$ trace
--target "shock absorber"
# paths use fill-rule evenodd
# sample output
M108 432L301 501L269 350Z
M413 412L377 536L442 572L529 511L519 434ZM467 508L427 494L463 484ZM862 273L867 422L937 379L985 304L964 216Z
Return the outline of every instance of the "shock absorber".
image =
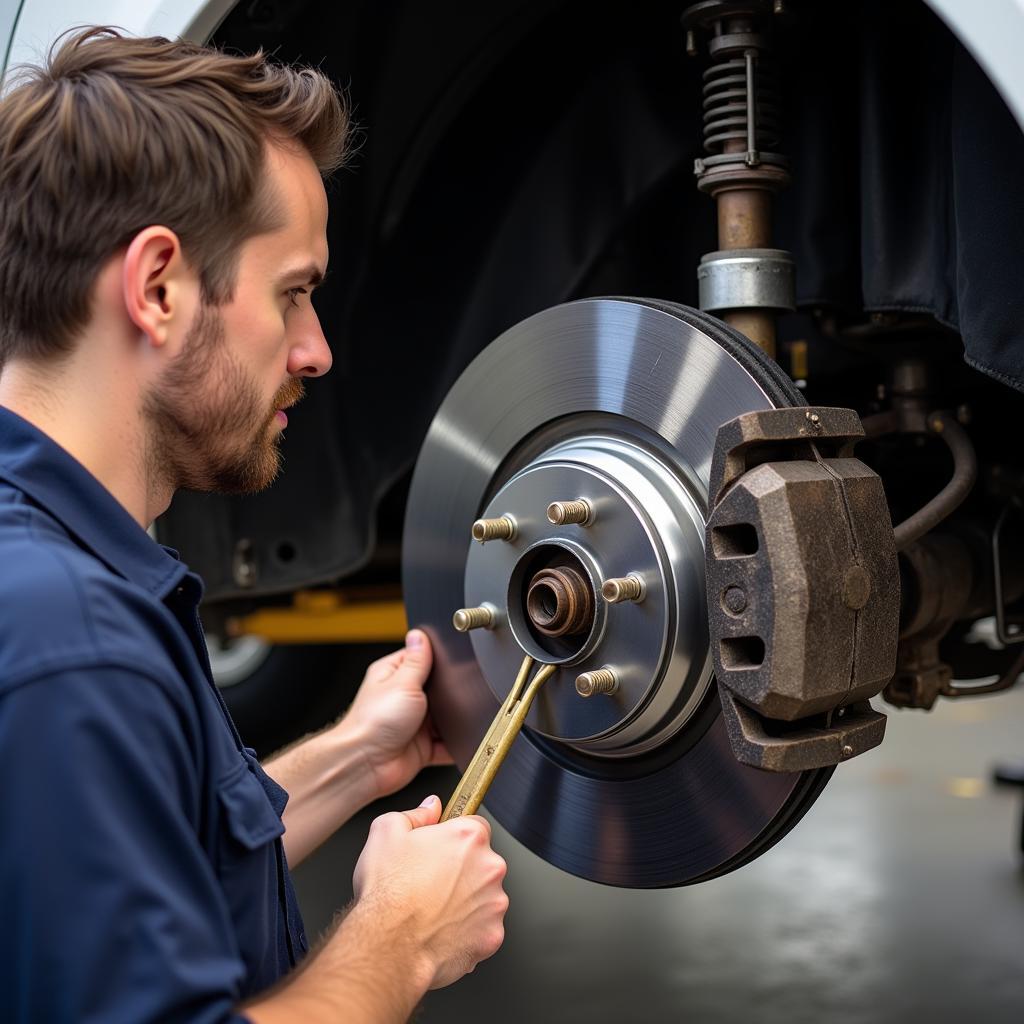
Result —
M704 255L698 268L699 308L717 314L775 357L775 315L795 307L794 265L789 252L771 247L773 194L790 183L789 162L780 152L779 102L774 77L767 54L770 48L770 23L773 13L781 13L783 0L703 0L687 8L682 17L689 54L694 57L705 43L711 62L703 75L703 143L707 155L694 162L698 188L716 199L719 249Z

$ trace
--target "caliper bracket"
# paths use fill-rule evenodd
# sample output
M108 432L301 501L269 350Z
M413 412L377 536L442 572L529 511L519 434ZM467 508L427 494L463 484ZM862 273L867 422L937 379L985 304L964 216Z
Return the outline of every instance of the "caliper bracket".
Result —
M833 765L879 744L884 733L885 716L871 709L868 698L878 693L894 674L899 620L899 577L893 529L880 477L851 454L863 431L858 415L850 409L800 407L751 412L725 423L718 431L712 464L706 544L709 628L715 670L733 750L739 761L772 771L796 771Z

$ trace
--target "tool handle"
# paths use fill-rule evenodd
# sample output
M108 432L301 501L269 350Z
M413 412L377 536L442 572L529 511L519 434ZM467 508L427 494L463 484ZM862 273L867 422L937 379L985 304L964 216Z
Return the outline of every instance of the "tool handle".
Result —
M478 809L522 727L539 687L557 670L555 665L544 665L527 687L525 683L534 659L528 656L524 660L512 689L497 714L442 814L441 821L466 814L473 814Z

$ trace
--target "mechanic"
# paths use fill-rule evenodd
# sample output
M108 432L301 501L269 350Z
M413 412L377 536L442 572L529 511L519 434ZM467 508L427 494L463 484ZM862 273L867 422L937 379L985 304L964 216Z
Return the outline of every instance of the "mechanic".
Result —
M439 823L440 800L375 819L354 873L354 903L315 953L309 954L288 871L364 805L407 784L423 766L451 760L432 732L423 686L432 661L428 639L413 630L404 649L371 665L351 709L338 723L261 766L236 733L211 678L198 614L202 582L146 532L179 487L246 494L268 486L279 468L282 430L307 378L327 373L332 359L309 295L326 274L328 204L322 177L342 164L348 120L342 99L322 74L188 44L91 28L63 37L42 68L25 69L0 101L0 908L0 1016L4 1021L376 1022L405 1020L428 989L450 984L498 949L503 937L505 863L492 849L487 821L475 816Z

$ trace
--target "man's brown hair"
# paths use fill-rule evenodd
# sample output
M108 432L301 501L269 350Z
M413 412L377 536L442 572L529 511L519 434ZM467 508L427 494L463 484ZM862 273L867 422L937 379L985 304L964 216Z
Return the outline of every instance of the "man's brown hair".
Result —
M270 142L303 146L325 175L342 164L348 123L344 101L326 76L314 69L283 66L260 54L236 56L188 42L128 37L107 26L77 29L57 41L43 66L22 68L0 102L0 367L11 357L60 358L89 320L91 296L100 268L146 226L160 224L178 233L184 255L199 275L204 302L219 304L232 298L237 267L237 250L244 240L275 227L275 205L265 185L265 145Z

